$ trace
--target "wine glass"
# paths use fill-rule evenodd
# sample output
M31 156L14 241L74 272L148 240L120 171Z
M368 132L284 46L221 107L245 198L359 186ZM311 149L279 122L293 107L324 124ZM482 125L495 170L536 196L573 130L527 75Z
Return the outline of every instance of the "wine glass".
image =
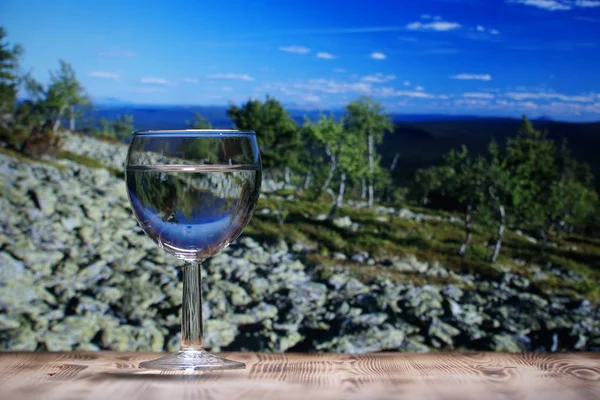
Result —
M126 182L128 195L134 214L147 236L162 249L183 261L183 291L181 345L179 352L139 364L144 368L167 370L201 370L246 368L244 363L225 359L204 351L202 321L201 268L200 263L223 249L239 236L251 218L259 196L262 175L260 156L255 133L230 130L151 130L134 132L128 151L126 166Z

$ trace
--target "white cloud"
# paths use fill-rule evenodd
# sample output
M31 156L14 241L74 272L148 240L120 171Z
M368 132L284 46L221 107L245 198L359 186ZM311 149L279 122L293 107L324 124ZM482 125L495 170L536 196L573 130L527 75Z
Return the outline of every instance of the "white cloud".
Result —
M129 58L136 57L137 53L129 51L119 50L112 50L110 51L102 52L98 53L98 56L102 57L113 58Z
M507 92L505 96L515 100L558 100L568 102L586 103L594 101L594 94L584 95L567 95L559 93L547 92Z
M411 84L411 82L407 80L406 79L403 83L404 86L410 86Z
M342 82L333 80L321 79L310 79L307 84L294 85L299 89L311 89L314 91L319 91L332 94L343 93L350 93L354 92L359 93L371 93L372 85L368 83L356 82Z
M496 29L490 29L489 32L490 34L495 35L499 35L500 33L500 31Z
M321 98L318 96L309 94L309 95L304 96L303 99L306 101L313 102L317 102L321 101Z
M463 73L451 76L450 75L450 79L465 80L477 80L488 81L492 79L492 76L489 74L474 74Z
M371 75L363 77L361 80L367 82L379 83L383 83L391 81L396 79L396 75L384 75L381 73L376 73L375 75Z
M228 73L221 73L217 74L212 74L207 76L208 79L221 79L236 80L248 81L252 81L256 80L252 77L246 74Z
M486 28L480 25L479 24L476 28L477 31L481 32L485 32L486 29L484 29Z
M317 58L326 59L335 59L338 57L330 53L324 52L318 52L316 55Z
M341 68L337 68L333 69L333 72L338 73L345 73L346 71L345 69Z
M582 8L595 8L600 7L600 1L596 0L576 0L575 2L575 6Z
M310 49L303 46L292 45L290 46L283 46L279 47L280 52L281 51L288 52L298 54L306 54L310 53Z
M492 99L496 97L493 94L484 92L466 92L461 95L466 98L486 99Z
M415 89L417 91L423 91L426 89L422 86L415 86L414 90Z
M448 31L460 28L461 24L454 22L442 21L438 21L427 23L423 23L418 21L407 24L406 28L410 30L423 30L444 31Z
M570 1L560 0L510 0L510 2L538 8L550 11L561 11L568 10L572 9L572 4Z
M153 77L145 77L140 79L140 82L144 84L167 85L173 85L174 83L163 78Z
M436 97L435 95L421 91L395 91L394 95L396 96L405 97L418 98L431 99Z
M382 98L405 97L420 99L434 99L442 96L435 95L424 91L410 90L399 90L393 87L385 87L375 86L370 82L348 82L331 79L326 79L318 78L305 81L276 83L268 83L260 87L259 90L273 93L278 91L287 95L302 97L307 96L306 92L311 96L319 96L323 94L330 95L352 96L359 95L368 95Z
M477 99L457 99L453 101L453 104L457 106L476 107L483 107L488 105L491 103L487 100Z
M97 71L89 74L89 76L94 78L111 79L117 79L119 78L119 74L108 72Z
M195 78L183 78L181 81L185 83L199 83L199 79Z
M374 52L370 54L370 58L377 60L383 60L387 58L385 54L380 52Z

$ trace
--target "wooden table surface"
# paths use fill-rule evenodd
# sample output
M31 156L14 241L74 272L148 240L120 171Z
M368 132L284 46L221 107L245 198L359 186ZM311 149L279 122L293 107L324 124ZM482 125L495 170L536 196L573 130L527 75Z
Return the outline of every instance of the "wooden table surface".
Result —
M138 362L158 357L152 353L74 352L70 353L0 353L0 399L121 399L250 399L346 399L556 399L564 400L579 399L600 400L600 353L546 354L462 353L417 354L397 353L381 353L368 355L220 353L222 356L246 362L248 369L198 373L142 370L138 368Z

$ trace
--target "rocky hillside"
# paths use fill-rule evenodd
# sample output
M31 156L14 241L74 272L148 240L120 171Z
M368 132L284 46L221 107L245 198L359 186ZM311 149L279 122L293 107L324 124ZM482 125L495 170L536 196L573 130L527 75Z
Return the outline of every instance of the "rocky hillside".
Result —
M456 349L522 351L527 350L600 350L600 308L582 295L540 290L539 280L579 283L584 278L576 271L559 267L546 269L531 264L526 275L506 266L493 266L494 274L456 269L437 261L425 261L410 253L386 259L370 255L360 248L345 252L322 252L317 245L298 240L268 238L251 225L246 235L204 265L204 315L207 347L214 350L309 351L364 352L386 350L417 351ZM127 148L73 135L68 141L67 151L94 158L111 169L94 168L66 159L44 164L0 152L0 348L53 351L79 349L146 350L174 350L179 346L179 310L182 294L178 262L156 247L142 232L130 211L122 176L110 172L122 167ZM391 217L415 220L442 219L413 212L381 208L378 218L383 225ZM360 232L361 225L345 215L336 221L336 229ZM295 196L277 197L269 193L277 189L276 183L267 182L264 198L293 203ZM266 207L260 207L255 218L261 224L261 216L276 212Z

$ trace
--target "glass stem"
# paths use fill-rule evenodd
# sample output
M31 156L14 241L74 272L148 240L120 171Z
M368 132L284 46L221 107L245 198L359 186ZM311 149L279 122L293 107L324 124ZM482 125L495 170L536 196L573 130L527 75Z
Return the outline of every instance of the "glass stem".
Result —
M202 314L202 293L201 262L185 262L183 269L183 298L182 313L181 336L181 347L180 351L199 351L204 350L203 337Z

